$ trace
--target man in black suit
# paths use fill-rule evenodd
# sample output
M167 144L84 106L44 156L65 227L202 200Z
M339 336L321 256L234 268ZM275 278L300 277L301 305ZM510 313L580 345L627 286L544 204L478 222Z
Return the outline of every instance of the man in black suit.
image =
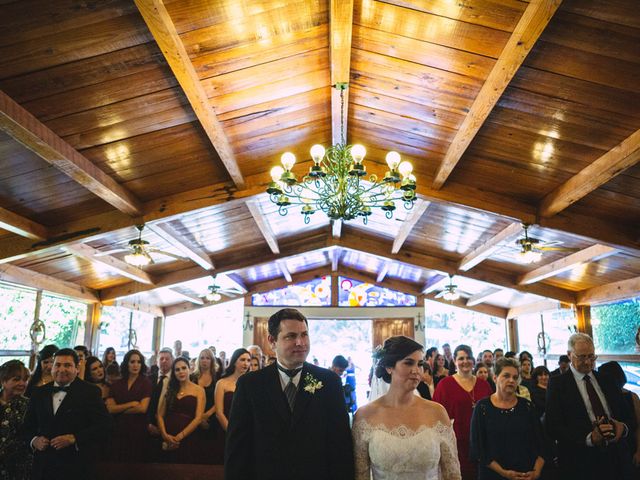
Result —
M34 461L32 479L37 480L63 480L92 478L92 467L99 444L107 439L110 428L111 420L102 400L100 391L97 387L77 378L79 361L77 354L74 350L66 348L55 352L52 373L54 381L34 390L24 421L24 437L34 451Z
M272 316L268 321L269 341L277 356L277 362L261 370L244 375L238 380L230 415L225 454L225 480L353 480L354 473L352 445L347 413L344 404L341 382L335 373L305 362L310 346L306 317L294 309L283 309Z
M558 457L562 479L591 480L620 479L631 478L629 448L626 439L628 428L621 420L626 417L619 389L606 377L597 374L594 370L596 357L592 338L585 334L577 333L570 336L568 354L571 362L569 371L564 374L550 378L547 394L545 424L549 436L558 442Z
M158 371L148 376L153 387L148 410L147 408L148 428L150 434L158 436L160 435L157 425L156 415L160 399L167 389L173 360L173 354L170 348L165 347L160 350L157 357L157 361Z
M550 376L557 376L562 374L570 370L570 359L568 355L560 355L559 359L558 360L558 368L557 368L551 372L550 371Z

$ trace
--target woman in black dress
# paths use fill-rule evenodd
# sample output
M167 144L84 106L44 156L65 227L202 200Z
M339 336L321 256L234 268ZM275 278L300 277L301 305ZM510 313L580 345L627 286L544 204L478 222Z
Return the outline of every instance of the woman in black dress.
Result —
M25 394L26 397L30 398L33 389L41 386L52 381L51 371L53 364L53 356L59 349L56 345L50 344L42 348L38 355L37 364L28 384Z
M540 422L530 402L516 396L519 374L519 363L514 359L502 358L496 363L495 372L496 393L479 401L474 410L471 423L471 456L479 462L478 480L497 480L505 478L511 479L534 480L540 477L544 465L543 452L543 440Z
M29 401L24 395L29 377L29 371L20 360L11 360L0 366L0 480L28 480L31 476L31 467L33 459L31 450L23 440L20 434Z
M531 399L539 419L544 415L546 407L546 396L550 373L546 366L538 366L533 370L532 377Z
M195 457L198 459L196 463L211 464L223 464L224 432L220 427L215 415L215 406L214 395L217 377L217 363L211 348L206 348L201 351L198 357L195 370L191 377L191 381L203 388L205 393L205 408L199 428L195 435L198 437L197 446L201 453Z

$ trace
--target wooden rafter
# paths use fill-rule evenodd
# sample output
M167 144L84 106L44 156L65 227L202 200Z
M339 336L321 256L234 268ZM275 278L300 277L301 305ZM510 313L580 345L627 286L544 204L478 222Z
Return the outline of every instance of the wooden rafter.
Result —
M339 268L339 261L341 254L341 250L339 247L335 247L330 250L331 262L331 271L333 272L337 272Z
M538 301L510 308L507 315L508 318L516 318L523 315L557 309L559 307L559 303L553 301L545 300Z
M382 283L384 280L389 270L391 263L392 262L385 262L382 266L382 267L378 273L376 280L378 283Z
M244 295L248 292L248 289L238 274L230 273L225 275L229 281L233 286L233 287Z
M512 240L519 236L522 232L522 226L518 223L512 223L502 230L497 234L474 249L461 260L458 267L462 271L467 271L477 265L484 260L489 257L504 243Z
M185 48L177 32L174 24L162 0L135 0L136 5L185 94L203 128L237 188L241 189L245 187L245 182L228 139L217 117Z
M119 300L113 301L102 302L102 305L107 306L112 306L125 308L136 311L139 311L153 315L155 317L163 317L165 316L163 308L155 305L151 305L151 304L125 300Z
M86 244L73 244L64 247L70 252L87 260L92 263L104 266L109 270L115 273L123 276L135 281L151 285L155 284L150 275L141 269L131 265L115 257L108 255L102 255L100 251Z
M342 83L349 83L350 77L350 65L354 0L330 0L330 44L331 66L331 85L336 85ZM345 108L341 109L341 98L339 89L333 88L331 92L332 134L332 145L343 143L341 136L341 125L344 125L344 135L346 140L348 101L348 90L343 91Z
M640 296L640 277L636 277L588 289L582 291L577 294L577 305L590 305L605 302L612 302Z
M556 275L573 268L581 264L588 262L596 261L607 257L616 254L617 250L607 246L601 245L594 245L574 253L563 258L537 268L519 277L518 284L523 285L531 284Z
M448 279L448 275L440 274L436 274L429 278L422 288L421 292L424 296L436 290L440 289L441 286L446 283Z
M342 220L332 220L331 223L332 234L333 238L340 238L342 230L343 223Z
M214 265L209 256L203 249L198 246L194 245L192 241L177 231L168 223L149 223L146 227L175 248L188 258L206 270L210 270L214 269Z
M33 240L46 240L48 236L48 232L46 227L42 225L17 214L13 212L0 207L0 228L11 232L23 237Z
M187 301L194 304L199 305L203 305L206 303L205 302L202 298L195 295L189 294L181 291L176 288L169 288L171 289L167 289L173 294L181 297Z
M269 247L274 254L278 254L280 251L276 237L266 219L258 203L255 201L250 200L245 203L250 212L258 228L262 234Z
M289 270L285 260L277 260L276 263L287 283L292 283L292 276Z
M132 193L119 184L23 108L0 90L0 128L17 141L84 187L125 214L132 216L142 215L142 204Z
M549 217L555 215L607 182L622 172L640 161L640 131L639 129L622 142L547 195L540 204L539 213L541 217Z
M532 0L527 7L487 78L455 136L438 169L433 184L433 188L438 189L442 187L473 139L476 135L529 52L553 16L562 0Z
M397 254L413 229L425 212L429 206L430 202L418 199L400 228L394 240L391 251L392 254Z
M475 306L485 302L492 296L504 290L503 288L493 287L484 290L474 295L467 299L466 304L468 306Z
M433 292L424 296L424 299L472 311L505 319L507 318L507 309L498 306L487 304L482 304L471 306L466 303L465 299L461 298L453 301L448 301L442 298L436 298L437 292Z

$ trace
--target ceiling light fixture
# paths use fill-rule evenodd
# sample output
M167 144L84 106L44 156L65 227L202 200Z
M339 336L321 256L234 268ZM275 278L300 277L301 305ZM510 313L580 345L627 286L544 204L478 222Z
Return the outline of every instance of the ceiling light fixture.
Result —
M271 201L279 206L279 215L286 216L290 206L300 206L306 225L310 220L310 216L317 211L323 211L330 219L347 221L361 216L365 224L373 209L378 208L385 212L386 218L392 218L396 205L396 201L402 201L406 210L411 210L416 200L416 179L412 172L413 168L410 162L402 160L397 152L391 151L386 156L386 161L389 168L384 178L380 180L373 174L366 178L367 173L363 161L367 150L361 145L347 145L344 136L344 92L349 84L339 83L333 87L340 91L341 105L341 143L334 145L327 150L321 145L314 145L310 152L314 165L310 167L309 173L299 182L292 170L296 160L295 155L290 152L284 153L281 158L282 165L271 168L272 181L267 188Z
M133 266L139 267L149 265L152 261L145 247L150 243L141 239L142 231L145 225L135 225L139 232L139 238L129 241L128 245L132 252L124 256L125 262Z

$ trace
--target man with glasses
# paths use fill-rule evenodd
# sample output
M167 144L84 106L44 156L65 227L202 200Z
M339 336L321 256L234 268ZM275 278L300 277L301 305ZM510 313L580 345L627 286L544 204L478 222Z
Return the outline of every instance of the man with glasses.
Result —
M625 479L632 478L629 448L626 438L629 428L621 421L626 417L619 389L607 378L594 371L596 358L593 341L590 336L582 333L575 333L568 340L568 355L570 359L570 371L563 375L552 377L549 382L546 407L545 426L548 433L558 444L558 458L562 479L601 480L608 478Z

